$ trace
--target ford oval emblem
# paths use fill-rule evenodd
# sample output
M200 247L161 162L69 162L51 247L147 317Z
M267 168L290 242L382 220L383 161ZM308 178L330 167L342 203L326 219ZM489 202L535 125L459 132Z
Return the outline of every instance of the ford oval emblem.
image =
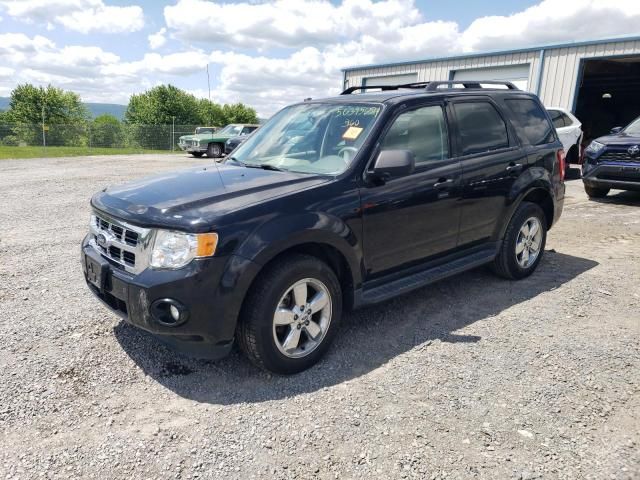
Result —
M637 145L633 145L635 146L631 146L628 150L628 153L632 156L636 156L640 151L640 147Z
M96 241L98 245L104 248L107 246L107 239L105 235L103 234L98 234L96 238Z

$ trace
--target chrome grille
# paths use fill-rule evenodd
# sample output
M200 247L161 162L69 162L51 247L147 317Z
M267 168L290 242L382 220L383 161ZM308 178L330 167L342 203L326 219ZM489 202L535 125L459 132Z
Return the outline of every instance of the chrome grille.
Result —
M148 249L151 239L152 230L139 227L108 217L101 213L93 213L90 224L90 237L89 242L92 247L115 266L133 273L141 273L148 265Z

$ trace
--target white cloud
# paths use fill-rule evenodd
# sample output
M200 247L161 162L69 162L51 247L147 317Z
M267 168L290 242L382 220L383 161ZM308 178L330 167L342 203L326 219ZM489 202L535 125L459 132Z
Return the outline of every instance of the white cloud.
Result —
M166 38L165 36L166 32L166 28L162 27L158 32L148 35L149 46L153 51L163 46L166 42Z
M61 25L67 29L86 34L91 32L118 33L134 32L143 28L144 24L143 8L135 5L127 6L110 6L105 4L103 0L0 0L0 6L4 7L8 15L16 19L30 23L38 23L46 25L49 30L55 24Z
M474 51L492 49L504 49L525 45L534 46L548 43L609 37L637 34L640 20L640 2L636 0L618 0L614 2L607 0L546 0L521 12L506 16L493 16L477 19L461 34L460 43L463 51Z
M332 44L344 39L355 38L368 32L374 32L382 37L404 26L418 22L421 17L412 0L345 0L337 6L326 0L280 0L256 3L220 3L201 0L179 0L177 4L165 7L164 14L167 26L175 32L177 37L187 40L254 48L276 46L297 47L301 45L319 45Z
M15 71L14 69L8 67L0 66L0 78L5 77L10 77L14 75Z

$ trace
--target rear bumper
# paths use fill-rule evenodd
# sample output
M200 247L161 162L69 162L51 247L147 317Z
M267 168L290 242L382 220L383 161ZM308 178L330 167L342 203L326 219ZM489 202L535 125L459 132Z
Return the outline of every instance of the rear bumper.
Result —
M627 163L619 162L605 162L595 164L588 161L583 164L582 173L582 179L584 184L590 187L640 191L640 162L631 162Z
M178 270L158 270L148 269L135 276L113 266L89 245L86 238L82 245L81 258L85 279L92 293L107 307L130 324L156 335L162 342L183 353L200 358L218 359L228 354L232 347L238 314L247 289L258 270L257 264L238 256L223 257L192 261L188 266ZM160 322L152 306L157 300L174 299L189 312L186 321L175 326L168 326ZM105 267L99 287L88 280L87 265L92 261Z

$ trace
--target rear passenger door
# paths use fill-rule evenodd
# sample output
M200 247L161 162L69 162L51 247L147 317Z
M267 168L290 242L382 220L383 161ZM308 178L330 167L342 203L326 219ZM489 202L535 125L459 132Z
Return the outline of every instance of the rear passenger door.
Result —
M475 245L495 240L500 218L505 214L507 206L507 197L515 179L526 166L527 158L520 148L517 140L504 115L491 98L478 96L451 100L449 107L451 116L455 119L454 124L457 151L462 167L462 193L460 231L458 245L462 247Z

